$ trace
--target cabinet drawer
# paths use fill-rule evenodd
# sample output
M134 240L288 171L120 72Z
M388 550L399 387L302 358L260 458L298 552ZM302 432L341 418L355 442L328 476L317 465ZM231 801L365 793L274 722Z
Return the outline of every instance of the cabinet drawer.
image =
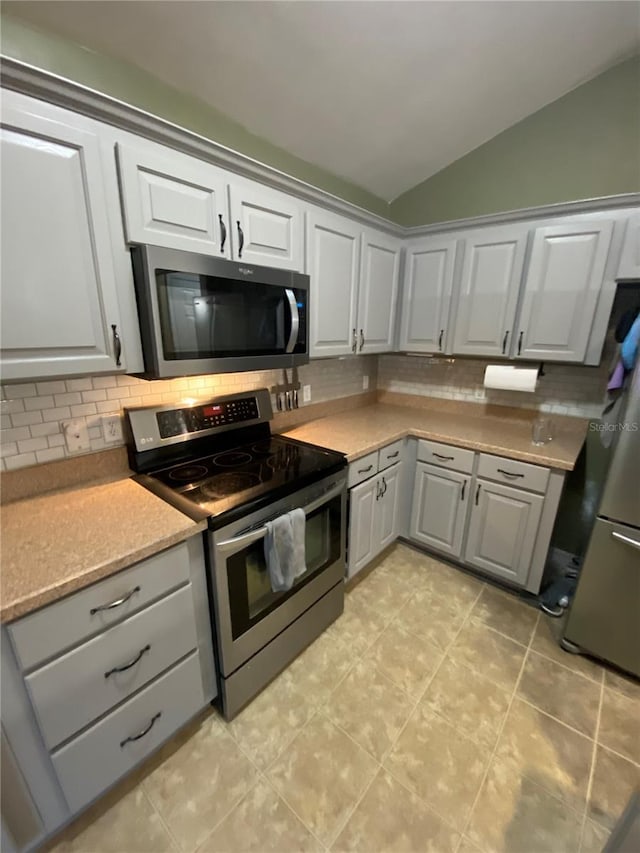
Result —
M367 479L377 473L378 467L378 451L373 452L356 460L349 465L348 478L348 489Z
M186 583L189 578L189 556L187 542L183 543L152 557L17 621L8 627L19 662L23 670L27 670L120 621L170 591Z
M47 746L52 749L127 697L197 647L196 625L190 584L165 598L27 676L26 682L39 718L40 726Z
M401 439L383 448L378 451L378 470L381 471L402 460L403 443L404 444L403 440Z
M471 450L425 440L418 440L418 446L417 457L418 461L426 462L465 473L472 473L475 453Z
M201 709L205 704L200 675L198 655L194 653L123 705L52 755L52 761L66 799L72 812L77 811L101 793L153 751Z
M550 471L546 468L505 458L480 453L478 476L536 492L544 493L547 487Z

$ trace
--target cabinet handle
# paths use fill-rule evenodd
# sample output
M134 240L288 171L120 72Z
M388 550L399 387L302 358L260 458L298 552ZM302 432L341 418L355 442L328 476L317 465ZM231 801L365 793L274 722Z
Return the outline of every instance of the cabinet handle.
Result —
M523 337L523 331L520 331L518 342L518 347L517 354L520 355L521 353Z
M121 598L107 604L98 606L90 609L90 615L94 615L98 612L114 609L126 603L136 592L140 592L141 588L140 586L136 586Z
M378 501L381 496L381 482L377 480L376 487L376 501Z
M239 239L238 258L241 258L244 245L244 235L243 230L241 226L240 220L237 220L237 228Z
M481 484L478 484L475 497L475 504L477 507L479 500L479 496L481 488Z
M366 468L364 469L357 469L357 473L361 474L366 473L372 470L373 468L373 463Z
M148 644L129 662L121 666L113 668L105 673L105 678L108 678L114 674L126 671L136 665L140 660L151 648L150 644Z
M640 542L617 532L613 531L611 534L612 538L613 538L626 544L633 548L640 550Z
M352 352L356 354L357 348L357 337L356 330L354 327L352 330Z
M224 249L227 236L227 230L225 224L223 220L222 214L219 214L219 218L221 234L221 239L220 252L224 254Z
M510 472L503 469L498 468L497 471L505 476L513 479L522 478L525 476L523 473Z
M387 489L387 485L386 481L384 477L382 477L383 490L381 496L383 498L386 493Z
M442 341L444 333L444 329L441 329L440 332L438 340L438 348L441 352L442 350Z
M157 712L152 718L150 722L146 728L136 735L129 736L120 742L120 748L123 748L127 743L136 741L140 739L150 732L156 722L161 716L161 712Z
M433 455L439 459L443 460L444 461L453 461L455 457L442 455L435 452L433 452Z
M120 337L117 331L117 324L111 324L113 339L116 366L119 367L121 366L121 360L122 346Z
M386 459L391 459L395 458L399 456L400 451L396 451L396 452L389 454L388 453Z
M463 480L462 484L461 497L461 501L464 501L466 487L467 481L465 480Z
M365 338L363 333L363 329L360 329L360 352L361 352L364 346L365 342Z
M505 354L506 352L507 343L509 334L509 330L508 329L505 333L503 340L502 349L502 354Z

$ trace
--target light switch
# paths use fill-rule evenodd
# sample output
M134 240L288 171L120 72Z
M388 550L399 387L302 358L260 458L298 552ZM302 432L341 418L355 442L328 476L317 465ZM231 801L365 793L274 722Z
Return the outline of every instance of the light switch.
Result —
M311 401L311 385L304 385L303 388L303 402L307 403Z
M87 425L85 421L78 419L79 420L63 421L61 425L69 453L78 453L92 449L91 448Z

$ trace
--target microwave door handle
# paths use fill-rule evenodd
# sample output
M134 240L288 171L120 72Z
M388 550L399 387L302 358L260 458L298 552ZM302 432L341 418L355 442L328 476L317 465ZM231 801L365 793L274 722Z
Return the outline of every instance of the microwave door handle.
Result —
M285 288L286 297L290 308L291 324L291 329L289 339L285 350L286 354L293 353L298 338L299 326L299 313L295 294L293 290L289 288Z

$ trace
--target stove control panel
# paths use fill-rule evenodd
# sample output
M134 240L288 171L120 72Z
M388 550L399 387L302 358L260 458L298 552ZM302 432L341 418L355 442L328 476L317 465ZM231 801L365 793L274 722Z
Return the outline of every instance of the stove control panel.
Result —
M166 410L157 412L156 416L159 434L161 439L171 438L177 436L230 426L248 421L254 421L259 418L258 404L254 395L225 401L221 400L191 407Z

